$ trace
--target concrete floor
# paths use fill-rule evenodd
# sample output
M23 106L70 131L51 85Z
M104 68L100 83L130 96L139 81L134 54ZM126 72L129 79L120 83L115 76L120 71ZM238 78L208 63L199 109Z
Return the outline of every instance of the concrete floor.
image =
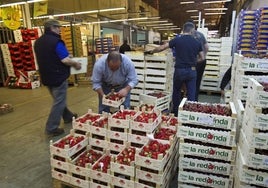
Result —
M32 90L16 89L11 89L0 87L0 104L7 103L14 105L14 111L8 114L0 115L0 149L1 153L0 158L0 188L52 188L52 181L50 167L49 142L52 138L53 142L63 136L48 138L44 132L46 120L50 109L50 105L52 101L47 89L44 87ZM68 90L68 105L71 110L81 115L86 113L88 109L92 109L95 112L97 112L97 97L96 92L92 91L91 86L79 86L77 87L70 87ZM214 96L200 95L200 101L207 102L219 102L219 96ZM65 125L65 134L68 134L71 127L71 123L70 125ZM171 187L173 188L177 186L176 177L175 177Z

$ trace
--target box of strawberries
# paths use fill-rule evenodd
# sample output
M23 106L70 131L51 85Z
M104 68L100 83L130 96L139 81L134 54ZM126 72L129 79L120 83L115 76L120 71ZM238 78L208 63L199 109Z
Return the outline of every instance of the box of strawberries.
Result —
M102 100L102 104L105 105L117 108L125 101L125 97L120 96L119 93L113 91L108 94L103 96Z

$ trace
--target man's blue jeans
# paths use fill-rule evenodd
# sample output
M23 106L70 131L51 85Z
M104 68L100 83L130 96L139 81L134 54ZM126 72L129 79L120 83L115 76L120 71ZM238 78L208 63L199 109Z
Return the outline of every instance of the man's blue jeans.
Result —
M110 107L102 104L102 97L99 96L99 111L100 115L104 110L104 112L108 112L109 114L110 110ZM125 100L123 104L125 109L129 109L130 107L130 93L127 94L129 95L127 95ZM105 95L106 95L111 92L111 88L103 86L102 87L103 91ZM115 92L117 92L121 90L121 89L125 87L121 87L116 89L115 88Z
M177 116L178 112L178 107L182 99L181 93L181 89L184 82L186 84L187 92L187 99L190 101L195 101L196 87L196 82L197 74L195 69L194 71L191 67L189 68L175 68L174 72L173 81L173 92L172 96L173 108L172 112Z
M68 121L72 120L73 114L67 107L66 101L67 95L67 93L68 83L66 79L61 85L56 87L54 86L48 86L48 89L53 99L53 104L49 115L46 124L46 131L49 132L53 131L58 128L60 124L61 118L62 117L64 121Z

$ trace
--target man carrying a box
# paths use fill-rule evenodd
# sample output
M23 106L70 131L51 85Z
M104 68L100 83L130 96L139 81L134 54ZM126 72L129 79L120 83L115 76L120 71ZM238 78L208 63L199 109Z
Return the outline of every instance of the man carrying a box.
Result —
M130 58L125 55L120 53L116 51L113 51L108 54L106 54L101 57L97 61L94 65L92 78L93 88L98 94L99 100L99 113L106 112L110 112L110 107L102 104L102 100L103 96L109 94L113 90L118 93L120 97L125 97L125 100L123 104L126 109L130 107L130 90L135 87L138 83L137 73L136 73L134 65Z
M78 115L71 112L67 107L66 101L68 84L67 80L70 75L70 67L73 67L77 70L81 69L81 63L77 62L73 60L69 57L69 53L63 41L60 36L60 28L61 26L58 21L53 19L48 19L44 24L44 28L45 32L40 38L35 41L34 47L42 83L47 87L53 99L53 103L48 119L46 123L46 133L50 135L56 136L64 133L64 129L59 128L61 118L63 118L64 122L68 123L72 122L72 117Z

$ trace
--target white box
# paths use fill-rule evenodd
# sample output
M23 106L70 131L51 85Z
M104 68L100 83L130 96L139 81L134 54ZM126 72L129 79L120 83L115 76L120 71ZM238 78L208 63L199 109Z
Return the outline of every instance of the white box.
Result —
M71 60L81 63L81 69L79 70L77 70L73 67L71 67L70 72L71 70L71 74L76 74L87 73L87 69L88 61L87 57L75 57L70 59L73 59Z

